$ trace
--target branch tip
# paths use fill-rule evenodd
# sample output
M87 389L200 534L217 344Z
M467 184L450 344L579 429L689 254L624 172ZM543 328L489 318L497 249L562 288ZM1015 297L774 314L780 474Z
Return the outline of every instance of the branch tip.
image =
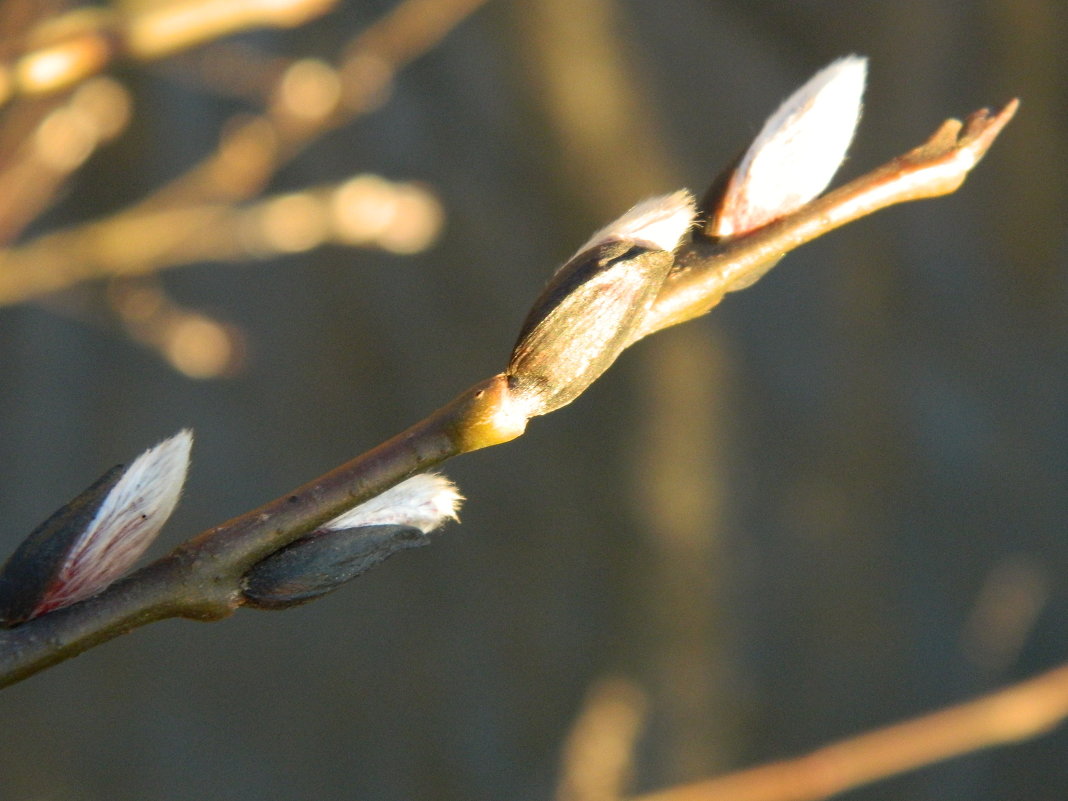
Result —
M977 153L977 158L984 154L1003 129L1014 116L1020 105L1019 98L1013 98L997 112L992 114L989 108L978 109L966 118L960 144L973 146Z
M929 167L946 168L946 174L942 180L932 180L926 191L914 197L931 197L955 191L963 182L969 171L980 161L1015 114L1019 106L1019 100L1015 98L995 113L985 107L976 111L962 121L955 119L947 119L924 144L907 153L898 160L903 166L902 173Z

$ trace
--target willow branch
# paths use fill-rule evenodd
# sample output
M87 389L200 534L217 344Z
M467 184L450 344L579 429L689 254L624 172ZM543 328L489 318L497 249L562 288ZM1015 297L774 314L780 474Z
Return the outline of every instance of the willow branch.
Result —
M713 779L645 795L634 801L818 801L883 779L976 751L1018 742L1043 734L1068 718L1068 666L1061 666L1041 675L978 698L825 746L806 755L740 771Z
M0 629L0 687L9 685L139 626L172 616L211 621L228 616L242 604L242 578L250 567L293 540L414 473L421 472L453 456L513 438L522 432L508 416L508 384L502 375L477 384L421 422L346 464L271 502L198 535L168 555L123 579L91 599L40 617L12 629Z
M532 412L513 391L511 378L502 373L477 384L419 423L358 458L272 502L203 533L176 550L91 599L0 632L0 686L12 683L138 626L168 617L214 620L227 616L242 604L242 578L253 564L356 504L379 493L408 476L460 454L509 441L521 435ZM773 225L716 245L696 241L680 254L681 270L664 284L640 336L707 312L725 293L753 281L788 251L844 223L892 203L943 194L958 187L1014 112L1015 102L993 116L980 111L963 124L950 120L924 145Z

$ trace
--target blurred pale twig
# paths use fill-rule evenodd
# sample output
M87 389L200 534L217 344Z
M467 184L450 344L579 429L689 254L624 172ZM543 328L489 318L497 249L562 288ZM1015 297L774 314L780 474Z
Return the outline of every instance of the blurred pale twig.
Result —
M268 92L271 99L265 112L238 120L225 129L216 150L184 174L145 199L130 211L210 201L235 201L249 198L262 188L279 167L317 136L377 107L387 97L396 72L434 47L457 25L487 0L405 0L354 38L334 64L312 59L297 59L284 68Z
M1050 566L1028 555L1014 555L1003 559L994 565L987 575L971 612L962 630L961 647L974 664L989 671L1002 671L1016 658L1049 599L1054 581Z
M119 135L126 127L130 117L130 98L126 89L113 79L99 75L78 87L66 100L47 111L33 132L0 168L0 242L10 242L49 205L57 189L90 157L97 147Z
M271 100L264 113L238 119L224 128L218 148L186 174L142 200L106 218L45 235L23 245L0 252L0 304L21 302L94 277L141 274L194 261L252 258L307 249L326 241L380 247L398 253L414 253L430 244L441 225L441 209L434 198L417 185L354 180L337 188L329 199L323 195L332 190L316 190L264 201L260 207L240 208L230 205L256 196L282 164L318 135L374 107L387 93L396 71L429 49L485 0L406 0L353 39L335 66L311 59L293 60L282 70L270 92ZM26 191L11 197L11 209L27 209Z
M326 13L337 0L176 0L167 3L128 3L110 8L84 7L44 21L28 33L23 53L12 62L0 65L0 104L18 95L39 95L63 90L103 70L116 59L152 60L240 31L260 27L294 27Z
M646 696L637 686L623 679L609 678L597 682L590 690L583 706L568 735L563 748L561 777L556 794L556 801L615 801L622 798L633 769L633 751L644 721L646 706Z
M141 275L201 261L250 261L280 254L302 252L327 243L378 248L397 253L419 252L434 241L443 223L443 211L436 197L419 184L392 182L374 175L360 175L338 184L265 198L245 206L211 203L135 213L125 212L104 220L46 234L26 244L0 251L0 305L18 303L92 278Z
M1068 715L1068 666L1062 666L1039 676L967 702L831 744L803 756L744 770L713 779L641 796L639 801L818 801L876 781L962 755L1035 737L1062 723Z
M140 279L131 279L113 282L109 288L109 299L124 329L133 340L154 350L176 370L190 378L200 379L213 378L233 373L241 366L244 354L244 337L235 326L225 324L202 312L183 307L168 296L155 275Z

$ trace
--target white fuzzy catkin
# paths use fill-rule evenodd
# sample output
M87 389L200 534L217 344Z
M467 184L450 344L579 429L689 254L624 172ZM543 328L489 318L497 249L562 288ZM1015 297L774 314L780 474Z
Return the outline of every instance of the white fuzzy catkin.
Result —
M616 220L598 231L577 251L576 255L596 246L614 241L631 240L649 248L673 252L694 220L695 206L693 197L687 190L683 189L670 194L647 199L637 204Z
M738 235L754 229L792 212L820 194L830 182L844 158L860 118L868 59L853 55L837 60L819 72L785 101L768 120L734 171L720 207L715 211L710 233L715 236Z
M140 455L126 470L104 499L92 521L74 544L51 589L42 600L38 610L45 611L68 605L93 595L112 583L126 572L153 541L177 505L187 473L192 442L192 431L184 430Z
M415 527L427 533L437 528L450 519L456 520L458 509L463 499L454 484L444 476L432 472L411 477L332 520L323 526L323 530L338 530L373 525L402 525Z

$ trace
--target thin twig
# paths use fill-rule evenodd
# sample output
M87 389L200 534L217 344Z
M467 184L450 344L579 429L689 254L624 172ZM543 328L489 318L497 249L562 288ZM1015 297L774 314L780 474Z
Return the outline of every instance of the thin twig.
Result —
M678 267L668 278L640 335L644 336L661 329L700 316L717 304L725 294L750 286L789 251L847 223L894 204L951 193L957 189L1016 112L1019 102L1014 99L994 115L984 108L970 115L964 123L954 119L947 120L924 144L840 188L814 200L795 213L744 236L712 242L699 235L677 257Z
M525 420L508 416L509 402L507 380L501 375L475 385L419 423L368 452L284 496L204 532L166 556L85 601L0 632L0 687L10 684L141 625L170 617L215 620L228 616L242 604L241 579L252 565L314 528L415 473L425 470L452 456L512 439L522 433Z
M131 208L132 212L218 201L235 202L254 196L286 161L295 156L313 139L377 107L390 88L397 72L435 47L443 38L488 0L404 0L354 38L334 65L326 68L339 87L334 101L316 104L311 115L292 85L304 83L300 74L306 62L295 62L282 72L270 94L274 99L267 110L227 127L214 153Z
M212 620L227 616L241 604L241 579L253 564L326 521L414 473L423 471L453 456L515 439L524 432L529 411L513 394L508 376L500 374L477 384L421 422L365 454L285 496L199 535L173 552L89 600L0 632L0 686L12 683L142 624L173 616ZM780 222L711 249L706 257L696 242L684 255L684 272L657 297L655 321L643 330L643 335L703 313L741 281L760 274L791 249L839 225L891 203L948 192L958 186L1016 109L1014 102L992 118L984 112L972 115L962 132L955 120L945 124L927 144L824 199Z
M985 696L825 746L805 755L729 774L721 777L641 796L637 801L817 801L886 778L969 753L1032 738L1050 730L1068 717L1068 666L1063 666Z
M38 104L43 114L31 132L0 168L0 244L10 243L53 202L59 190L67 180L92 154L98 147L122 133L130 118L130 98L125 88L111 78L101 76L85 82L60 103Z

